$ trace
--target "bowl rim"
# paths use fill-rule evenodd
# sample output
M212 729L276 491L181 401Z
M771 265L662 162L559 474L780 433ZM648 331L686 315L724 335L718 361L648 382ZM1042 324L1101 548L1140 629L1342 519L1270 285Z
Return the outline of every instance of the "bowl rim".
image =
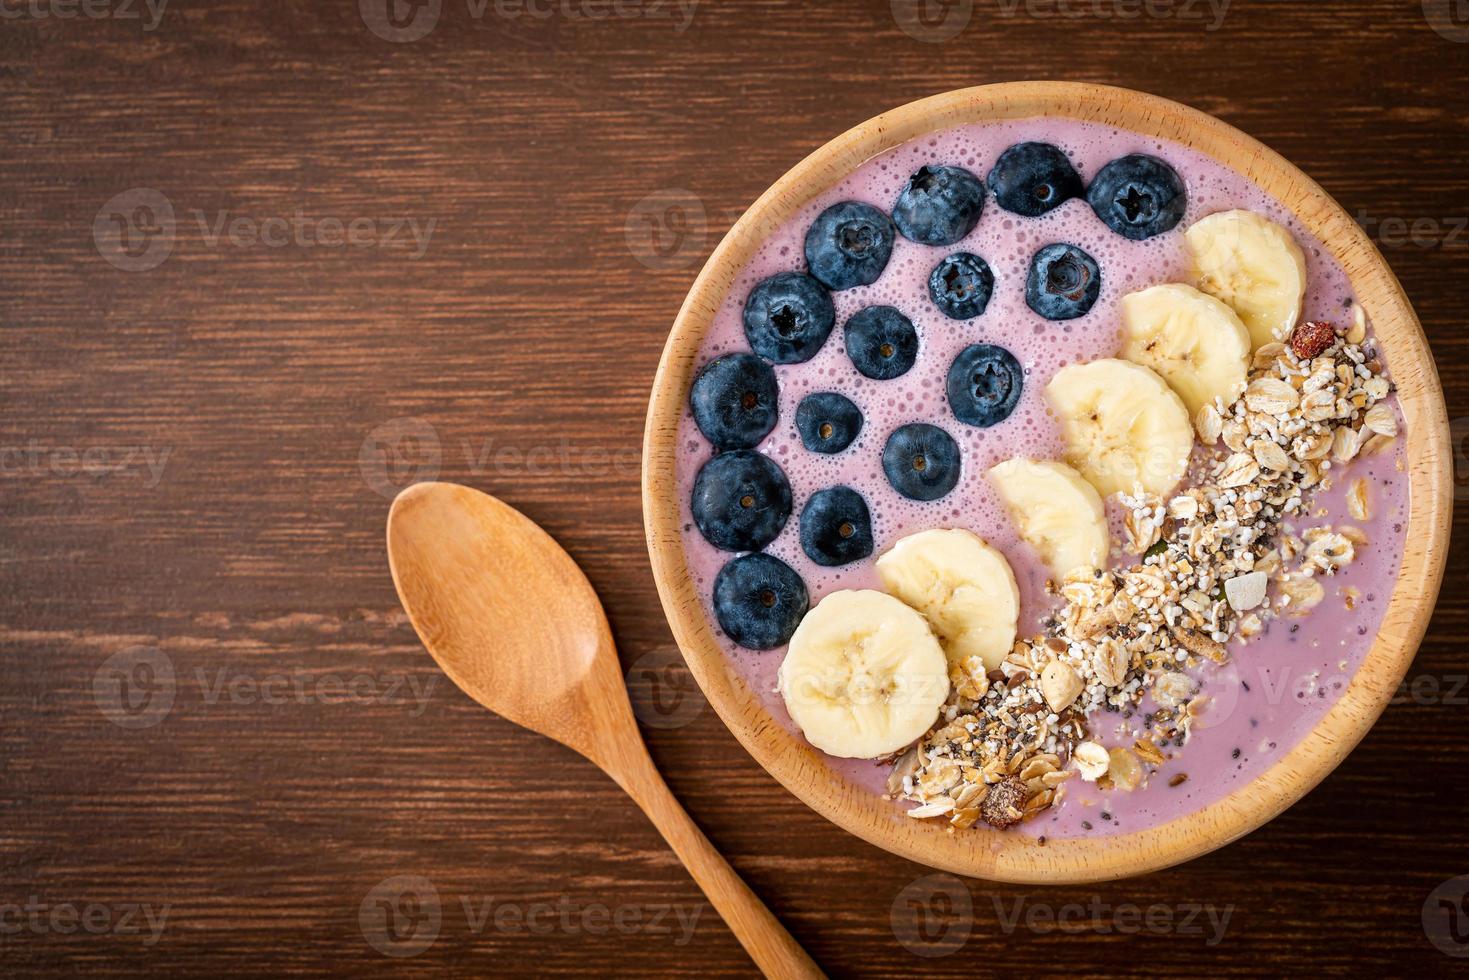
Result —
M645 530L655 582L673 635L705 697L748 752L791 793L832 822L878 847L937 869L990 880L1046 884L1094 882L1145 873L1198 857L1255 830L1305 795L1330 773L1365 735L1392 698L1427 628L1446 563L1453 488L1447 412L1436 368L1421 326L1393 272L1364 231L1320 186L1274 151L1215 117L1163 98L1122 88L1073 82L1032 81L1003 83L955 90L903 105L853 127L816 150L778 179L731 228L698 274L673 325L655 376L645 428L642 479ZM824 755L772 718L720 650L685 563L677 497L677 431L702 339L739 272L770 230L867 160L920 135L960 124L1057 115L1108 124L1188 145L1255 182L1298 217L1341 264L1391 363L1405 422L1410 511L1402 564L1377 638L1346 690L1311 731L1255 780L1206 806L1159 826L1116 836L1036 842L1031 836L977 827L963 833L905 817L895 804L843 781L825 767Z

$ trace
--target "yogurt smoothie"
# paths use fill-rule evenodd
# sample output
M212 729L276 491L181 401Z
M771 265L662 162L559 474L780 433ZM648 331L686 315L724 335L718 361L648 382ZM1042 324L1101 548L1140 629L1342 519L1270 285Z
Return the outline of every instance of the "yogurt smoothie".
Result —
M897 235L887 267L873 284L831 291L837 325L818 353L802 363L773 365L779 385L778 423L755 449L777 463L790 482L791 518L764 551L789 565L805 583L812 608L834 590L883 589L875 562L901 538L935 528L968 528L1009 559L1020 594L1018 637L1039 636L1058 607L1054 573L1022 538L985 472L1009 457L1061 460L1065 446L1042 390L1061 367L1120 355L1120 298L1158 284L1188 281L1192 270L1182 230L1207 215L1236 208L1256 212L1287 228L1305 255L1308 278L1300 321L1352 322L1352 291L1344 271L1285 208L1243 177L1182 145L1077 120L1042 118L963 126L921 138L872 159L774 230L731 287L703 343L698 363L751 348L741 319L746 298L757 284L776 273L804 270L803 239L816 217L837 202L858 200L888 211L914 172L926 165L960 166L983 178L1007 147L1030 140L1063 149L1085 182L1110 161L1136 152L1166 160L1187 183L1186 211L1176 230L1136 242L1109 229L1081 196L1039 217L1021 217L986 200L977 226L959 243L928 247ZM1132 792L1071 778L1063 801L1019 825L1021 832L1053 838L1126 833L1165 823L1246 786L1304 736L1344 690L1376 635L1402 556L1408 494L1398 443L1335 468L1288 530L1334 521L1359 527L1366 537L1353 563L1320 581L1327 595L1309 616L1268 618L1260 635L1229 643L1229 662L1193 670L1211 700L1182 745ZM785 648L746 650L719 630L711 597L717 574L735 555L712 545L696 526L690 504L696 476L716 452L687 410L680 429L679 483L687 564L730 662L776 719L800 735L776 687ZM979 342L1010 350L1024 370L1024 388L1009 418L986 429L958 423L946 399L945 376L960 351ZM935 501L917 501L897 493L882 469L883 444L897 427L913 422L930 422L954 436L963 457L955 489ZM834 568L817 564L802 550L798 517L811 494L837 485L856 489L871 510L872 555ZM1067 321L1045 320L1026 304L1025 285L1033 254L1058 241L1077 246L1097 260L1102 288L1089 313ZM857 371L844 347L842 326L860 309L892 305L912 320L920 339L914 367L892 380L872 380ZM993 295L981 316L959 321L941 314L930 295L929 277L936 264L958 250L982 255L994 273ZM854 401L862 416L861 431L846 450L826 455L807 450L796 430L797 405L816 392L839 392ZM1089 736L1107 746L1132 744L1135 726L1152 704L1088 715ZM876 794L888 794L891 763L826 757L833 771ZM1359 476L1370 491L1371 519L1349 519L1345 493ZM1110 525L1120 534L1125 509L1116 496L1105 499ZM1114 564L1139 559L1113 548Z

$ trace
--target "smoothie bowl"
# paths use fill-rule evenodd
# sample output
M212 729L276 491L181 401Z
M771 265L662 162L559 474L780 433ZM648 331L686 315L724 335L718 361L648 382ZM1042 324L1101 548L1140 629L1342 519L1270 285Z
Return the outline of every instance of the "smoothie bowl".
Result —
M1213 849L1263 824L1320 782L1369 729L1399 683L1428 622L1446 558L1450 481L1444 401L1422 332L1397 282L1365 235L1320 188L1274 153L1211 117L1140 93L1073 83L1015 83L953 92L896 109L831 141L777 182L732 229L699 276L674 326L655 384L645 438L644 509L655 578L676 638L707 698L754 757L801 800L851 832L917 862L978 877L1047 883L1112 878L1167 866Z

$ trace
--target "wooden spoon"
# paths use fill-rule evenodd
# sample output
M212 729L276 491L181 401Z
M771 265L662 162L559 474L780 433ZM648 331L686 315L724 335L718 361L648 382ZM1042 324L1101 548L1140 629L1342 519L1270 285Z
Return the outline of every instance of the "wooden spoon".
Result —
M536 524L501 501L464 486L424 482L405 489L393 502L388 521L388 557L398 594L421 640L450 679L472 699L503 717L572 748L600 767L630 794L657 827L758 966L768 977L821 978L822 972L702 834L664 784L644 746L630 706L608 622L592 586L570 556Z

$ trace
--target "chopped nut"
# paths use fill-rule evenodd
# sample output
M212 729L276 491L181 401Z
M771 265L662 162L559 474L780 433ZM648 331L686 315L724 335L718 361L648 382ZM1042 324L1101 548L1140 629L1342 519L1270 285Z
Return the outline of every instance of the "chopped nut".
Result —
M945 797L919 806L906 812L908 817L918 819L926 819L945 815L954 810L955 804L952 799Z
M1053 712L1059 713L1071 705L1082 691L1084 684L1081 678L1069 664L1059 660L1054 660L1046 665L1041 676L1041 687L1043 696Z
M1368 322L1364 308L1359 304L1353 303L1351 312L1353 319L1352 325L1348 328L1345 338L1349 344L1358 345L1365 339Z
M1224 583L1226 598L1232 608L1237 611L1244 611L1256 608L1264 601L1268 584L1268 575L1263 571L1254 571L1247 574L1239 575L1228 580Z

